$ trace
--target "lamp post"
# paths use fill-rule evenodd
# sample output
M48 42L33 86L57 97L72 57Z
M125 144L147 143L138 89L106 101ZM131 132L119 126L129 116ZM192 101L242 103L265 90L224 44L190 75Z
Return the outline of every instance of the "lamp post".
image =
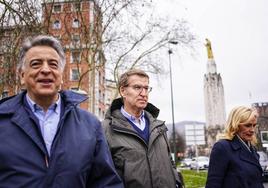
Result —
M169 65L170 81L170 85L171 99L171 103L172 117L172 121L173 137L173 144L174 158L175 166L177 163L177 158L176 141L175 127L174 116L174 110L173 93L173 87L172 76L171 59L171 54L173 53L169 46L169 44L177 45L179 43L176 41L168 41L168 49L169 61Z

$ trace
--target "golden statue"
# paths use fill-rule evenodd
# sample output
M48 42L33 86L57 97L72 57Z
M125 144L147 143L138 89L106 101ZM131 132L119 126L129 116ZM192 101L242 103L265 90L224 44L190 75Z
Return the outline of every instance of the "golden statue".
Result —
M213 59L213 57L214 59L212 50L211 45L211 43L206 37L205 41L206 39L206 44L205 45L207 49L208 59Z

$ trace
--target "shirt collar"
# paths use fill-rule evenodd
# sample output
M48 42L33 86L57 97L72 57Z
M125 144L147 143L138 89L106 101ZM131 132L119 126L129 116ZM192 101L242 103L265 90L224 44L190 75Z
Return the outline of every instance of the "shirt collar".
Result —
M33 111L31 112L37 112L35 111L43 110L43 108L37 104L29 97L28 93L26 93L26 99L29 105L31 110ZM57 96L59 96L56 102L50 105L48 109L48 110L52 110L56 113L59 114L60 110L61 103L61 99L60 95Z
M133 116L124 110L123 106L122 105L120 110L123 115L127 118L132 121L136 121L138 119L140 120L144 118L144 109L142 112L141 116L139 118L137 118L134 116Z

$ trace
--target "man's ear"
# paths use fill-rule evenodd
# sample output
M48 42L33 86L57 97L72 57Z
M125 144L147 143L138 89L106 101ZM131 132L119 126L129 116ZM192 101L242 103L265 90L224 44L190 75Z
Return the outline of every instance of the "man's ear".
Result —
M20 77L20 81L21 85L24 85L25 84L24 75L24 71L20 70L20 75L19 73Z
M124 93L126 92L125 87L122 87L122 85L119 89L119 94L122 95L120 96L124 98L126 94Z

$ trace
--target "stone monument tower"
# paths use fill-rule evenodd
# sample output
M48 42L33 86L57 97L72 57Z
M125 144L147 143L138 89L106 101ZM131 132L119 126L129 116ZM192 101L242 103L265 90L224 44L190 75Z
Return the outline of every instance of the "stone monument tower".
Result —
M224 91L221 75L217 73L215 60L214 59L212 50L211 43L207 38L206 40L206 44L205 45L207 49L208 60L207 63L207 72L204 76L204 98L205 104L206 126L206 130L207 135L206 135L208 147L210 147L215 143L217 134L221 132L224 128L224 126L226 118L225 106Z

